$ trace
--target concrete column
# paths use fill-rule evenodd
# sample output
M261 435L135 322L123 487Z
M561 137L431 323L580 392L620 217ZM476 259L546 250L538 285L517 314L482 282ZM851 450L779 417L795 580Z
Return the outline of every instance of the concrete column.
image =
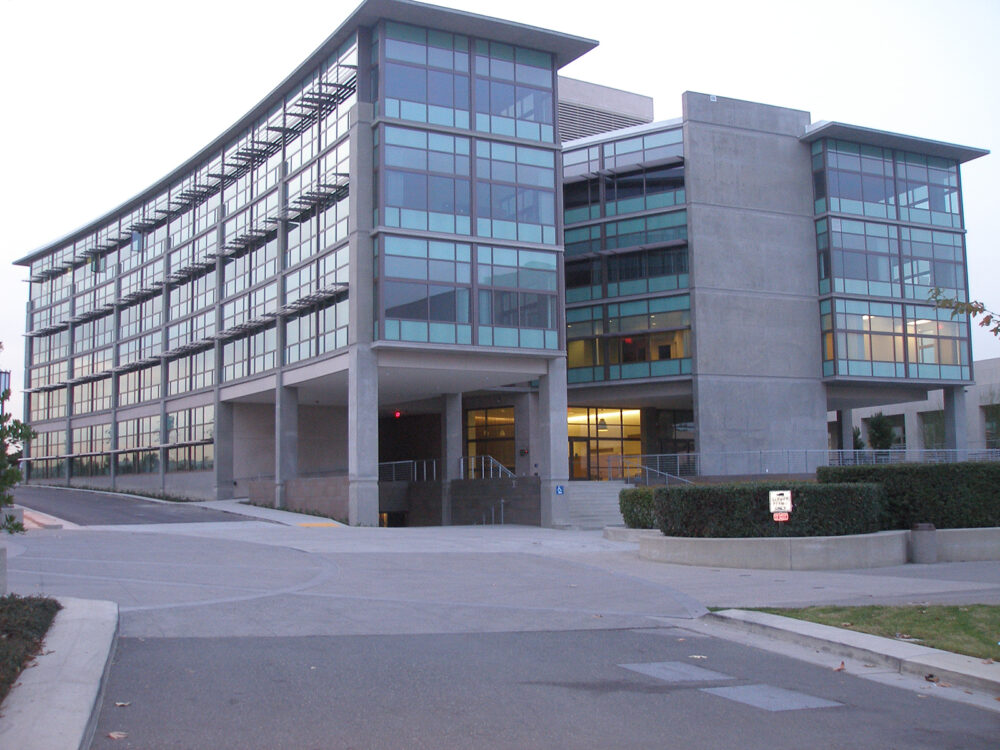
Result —
M913 461L919 460L921 450L929 447L924 444L924 438L919 415L914 411L907 411L903 413L903 426L906 450L906 461Z
M378 379L377 356L368 345L358 344L350 348L348 403L348 462L349 484L349 524L363 526L377 526L379 509L378 470L379 445L378 440Z
M966 402L966 395L964 386L944 387L945 445L947 449L958 451L957 460L963 460L967 459L968 442Z
M854 450L854 446L853 431L854 427L853 420L853 410L849 409L837 410L837 426L841 450L850 451Z
M444 395L444 408L442 416L442 462L441 469L442 491L442 508L441 521L442 525L451 525L452 513L452 504L450 486L452 480L461 479L461 460L464 450L464 425L461 393Z
M215 499L231 499L234 494L234 452L233 448L234 432L234 408L232 403L217 401L215 405L214 446L214 463Z
M538 449L533 445L532 436L532 422L535 417L532 413L532 406L529 393L514 394L514 415L515 475L520 476L528 476L532 475L533 452Z
M160 491L166 494L167 480L166 472L167 468L168 449L161 447L169 443L169 428L166 407L166 402L164 395L167 389L168 378L166 360L161 362L161 390L160 413L160 426L159 443L160 447L157 452L159 457L159 473ZM163 309L167 309L166 301ZM163 350L167 349L164 343ZM166 328L164 327L164 337Z
M548 373L539 378L539 396L538 413L540 425L540 454L537 460L541 482L541 526L548 527L565 524L569 518L565 494L559 494L559 487L565 489L568 479L567 384L567 372L565 356L548 360Z
M298 473L298 389L284 386L278 383L275 396L275 508L286 508L286 482L297 477Z

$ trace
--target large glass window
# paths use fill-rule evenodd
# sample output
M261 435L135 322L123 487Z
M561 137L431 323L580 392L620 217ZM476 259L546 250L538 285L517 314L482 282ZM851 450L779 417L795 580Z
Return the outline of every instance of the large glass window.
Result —
M516 457L514 437L515 420L513 406L483 409L466 410L466 456L473 458L490 456L510 470L514 471ZM477 462L469 461L469 467L473 466Z
M990 404L982 407L984 415L985 427L985 440L986 448L991 449L1000 449L1000 404Z
M622 478L625 456L637 456L642 454L640 409L603 408L568 408L568 430L571 479L600 480Z

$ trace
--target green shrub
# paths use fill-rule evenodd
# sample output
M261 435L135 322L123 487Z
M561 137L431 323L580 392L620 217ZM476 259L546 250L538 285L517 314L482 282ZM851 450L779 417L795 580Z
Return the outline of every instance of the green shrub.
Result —
M21 597L14 594L0 597L0 703L17 679L23 667L38 653L45 635L51 623L61 606L56 600L39 597Z
M619 494L619 507L626 526L630 528L643 529L653 529L657 527L656 520L653 490L648 487L633 487L622 489Z
M822 484L795 482L758 483L681 486L657 488L654 501L658 526L665 535L689 537L730 537L827 536L868 533L878 531L884 500L883 490L879 484ZM791 490L793 506L789 522L774 522L769 509L769 494L770 490Z
M882 529L908 529L914 523L932 523L938 528L971 528L1000 526L1000 462L964 462L960 463L871 465L820 467L817 472L818 482L878 482L884 486L886 498L885 510L882 520Z

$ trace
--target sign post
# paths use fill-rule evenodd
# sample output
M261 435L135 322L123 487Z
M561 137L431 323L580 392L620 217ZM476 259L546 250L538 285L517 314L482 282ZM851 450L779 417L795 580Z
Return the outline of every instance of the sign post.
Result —
M770 511L775 522L788 522L793 507L791 490L773 490L769 492L769 501Z

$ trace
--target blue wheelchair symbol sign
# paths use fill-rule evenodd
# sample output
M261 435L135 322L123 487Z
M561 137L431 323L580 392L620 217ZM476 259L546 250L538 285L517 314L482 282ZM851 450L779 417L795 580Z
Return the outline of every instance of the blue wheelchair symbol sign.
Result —
M564 486L560 485L556 485L556 494L559 495L563 495L565 494L565 490Z

